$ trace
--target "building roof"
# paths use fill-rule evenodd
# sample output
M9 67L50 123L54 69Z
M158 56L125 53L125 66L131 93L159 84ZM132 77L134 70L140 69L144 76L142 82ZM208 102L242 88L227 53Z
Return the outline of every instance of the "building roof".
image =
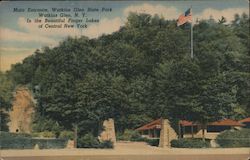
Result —
M243 119L237 122L243 123L247 123L250 122L250 117Z
M245 126L237 121L229 119L222 119L224 120L220 120L215 122L209 123L209 125L218 126Z
M185 126L197 126L199 124L189 121L185 120L181 120L179 123L180 125Z
M161 118L156 120L155 120L147 124L136 129L138 131L140 131L152 129L160 129L161 127L161 123L162 119Z
M223 120L216 121L208 124L208 125L217 126L245 126L244 124L240 124L244 122L241 122L241 123L237 121L229 119L221 119ZM151 129L161 129L161 123L162 119L161 118L156 120L155 120L147 124L136 129L138 131L148 130ZM179 124L183 126L196 126L200 124L193 122L185 120L181 120ZM245 118L244 121L245 122L246 122ZM250 120L250 118L247 119Z
M208 125L217 126L245 126L237 121L229 119L221 119L223 120L216 121L208 124ZM194 125L192 126L197 126L198 124L199 123L190 122L192 121L181 120L180 123L182 126L190 126Z

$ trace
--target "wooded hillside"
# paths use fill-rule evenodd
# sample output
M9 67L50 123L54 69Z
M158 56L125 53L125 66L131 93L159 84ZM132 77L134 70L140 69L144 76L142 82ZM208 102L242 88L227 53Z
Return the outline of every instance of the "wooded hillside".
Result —
M249 15L235 15L234 21L226 22L223 18L219 21L212 19L199 21L194 26L194 58L190 59L190 25L186 24L180 27L176 27L176 21L165 20L157 16L151 16L147 14L133 14L128 17L126 25L121 27L120 30L110 35L104 35L96 39L68 37L57 46L53 48L45 47L41 50L37 50L32 56L28 57L21 63L13 65L7 75L17 85L28 85L34 92L38 102L36 108L35 125L41 126L48 123L57 124L59 128L71 130L74 124L78 125L81 133L95 132L100 121L113 117L118 131L122 131L127 128L136 128L148 121L162 117L170 119L173 124L181 119L196 121L205 123L224 118L239 119L250 115L250 81L249 64L250 60L249 41ZM43 130L53 130L47 124Z

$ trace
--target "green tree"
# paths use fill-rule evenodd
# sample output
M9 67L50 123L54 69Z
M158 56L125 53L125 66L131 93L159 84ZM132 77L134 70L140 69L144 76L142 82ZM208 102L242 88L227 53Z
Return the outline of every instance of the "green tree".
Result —
M7 112L11 109L12 103L13 94L14 86L12 82L4 73L0 72L0 130L3 131L8 131L8 127L7 124L9 121L9 117Z
M37 100L37 122L46 124L43 119L54 122L68 130L72 130L73 126L77 125L82 135L88 133L97 134L99 124L104 120L111 117L115 118L117 130L122 132L126 129L133 129L153 119L166 116L172 123L184 119L205 124L224 117L230 117L239 119L249 115L249 93L248 89L249 83L249 49L248 45L249 39L249 17L245 14L236 16L234 21L228 24L223 17L218 24L212 17L208 20L203 20L194 25L194 59L190 59L190 25L186 24L180 27L176 27L176 21L170 20L154 15L131 13L128 17L127 23L116 32L93 39L85 37L76 38L68 37L54 48L44 47L41 51L37 50L32 56L28 57L21 63L14 65L7 75L17 84L25 84L35 91L35 96Z

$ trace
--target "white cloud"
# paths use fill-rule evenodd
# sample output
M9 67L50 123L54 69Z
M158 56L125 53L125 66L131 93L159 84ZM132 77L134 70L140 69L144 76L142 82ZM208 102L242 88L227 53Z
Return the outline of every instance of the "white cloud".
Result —
M8 47L1 47L0 50L1 53L8 52L18 52L29 51L33 51L36 49L32 48L22 48Z
M48 37L42 36L37 35L37 34L26 32L21 32L14 30L6 28L0 28L0 40L3 41L8 41L25 42L37 42L45 44L52 44L56 43L56 41Z
M95 38L102 35L103 34L110 34L118 30L119 30L119 29L123 24L122 20L120 19L122 18L117 17L113 19L106 19L108 18L101 19L99 23L98 24L94 24L90 25L87 29L83 30L83 35L85 35L91 38Z
M18 55L2 56L1 61L2 59L1 64L1 71L6 71L10 69L12 64L15 64L22 61L24 58L32 54L24 53L19 55Z
M45 30L39 29L36 23L31 23L27 24L24 17L20 17L17 24L27 32L23 32L14 30L6 28L0 28L0 41L25 42L36 42L41 43L41 47L43 45L55 46L58 42L52 38L55 36L63 36L61 37L70 36L81 36L81 31L78 29L47 29ZM32 54L36 49L29 48L8 47L0 46L0 51L2 54L1 66L1 70L5 71L10 69L11 65L22 61L26 57ZM110 34L113 32L118 30L123 23L119 17L112 19L101 19L99 23L95 24L91 24L87 29L82 30L82 34L87 36L91 38L95 38L103 34Z
M243 12L248 13L249 13L249 9L247 8L230 8L222 10L218 10L210 8L205 9L201 14L199 14L195 15L195 20L196 18L201 19L209 19L211 15L217 22L223 15L226 18L227 22L231 22L234 18L234 15L237 13L241 15Z
M146 13L152 15L158 14L158 15L162 16L166 19L170 19L169 20L178 18L180 14L181 14L185 11L181 11L174 7L169 7L161 5L153 5L146 3L143 4L134 6L132 6L132 5L124 9L123 14L124 12L125 17L127 17L130 11L131 12L142 13ZM230 22L234 19L234 15L237 13L241 15L243 12L248 13L249 13L249 9L247 8L231 8L220 10L209 8L206 9L200 13L197 13L193 16L195 21L198 17L198 19L209 19L211 15L215 20L219 20L223 15L227 20L229 22Z
M32 55L35 50L36 49L31 48L27 48L11 47L0 47L1 59L1 71L5 71L10 69L11 65L12 64L16 64L14 63L20 62L26 57L30 55Z
M3 41L26 42L36 42L41 44L41 46L46 45L54 46L58 44L54 37L78 36L83 35L87 36L90 38L95 38L103 34L110 34L118 30L122 26L124 25L123 19L126 19L130 12L145 13L152 15L158 14L158 15L170 20L179 18L177 17L184 12L179 10L173 6L155 5L144 3L140 5L133 5L129 6L123 10L123 17L116 17L112 19L104 18L100 19L100 23L95 23L89 24L88 28L81 30L77 28L73 28L69 29L68 28L52 29L38 29L38 23L34 23L33 19L31 23L26 23L26 19L23 17L19 17L18 22L17 21L19 27L25 31L23 32L14 30L7 28L0 28L0 40ZM227 20L229 22L233 20L236 13L241 14L244 12L247 13L249 12L248 8L230 8L222 10L218 10L210 8L207 8L200 13L194 12L194 20L199 19L209 19L211 15L215 20L219 20L223 15ZM5 56L2 56L2 67L4 70L9 69L10 65L23 60L27 56L32 54L35 49L23 48L10 48L1 46L0 52L4 53Z
M20 17L18 20L18 26L23 29L27 32L22 32L13 30L6 28L0 28L0 39L3 40L15 41L32 42L38 42L43 44L41 45L48 45L48 44L53 46L58 43L52 37L58 36L62 37L69 36L78 36L82 35L82 34L91 38L95 38L103 34L110 34L118 30L125 23L122 21L122 17L118 17L111 19L106 19L108 18L101 19L99 23L94 24L90 24L87 29L82 29L82 31L77 28L59 28L61 29L52 28L42 29L38 28L39 23L35 23L33 18L31 23L27 23L25 17ZM178 9L174 7L169 7L161 5L155 5L144 3L145 4L129 6L123 10L124 18L127 18L129 12L146 13L153 15L157 14L164 17L166 19L177 19L178 17L183 11L178 11ZM215 20L220 19L223 15L229 22L234 19L234 14L237 13L241 14L244 12L248 13L248 8L231 8L222 10L218 10L210 8L208 8L201 13L194 15L194 21L196 18L201 19L208 19L212 15ZM41 20L44 21L45 17ZM66 21L68 20L66 17Z
M30 33L34 33L38 35L45 36L51 36L49 37L58 36L62 37L69 36L76 36L80 34L79 28L78 30L75 26L75 28L45 28L45 18L39 18L42 20L43 28L40 28L37 26L41 24L39 23L35 23L33 18L32 20L31 18L31 22L29 23L26 22L26 18L22 17L19 17L18 22L19 27L23 28L24 29L28 32ZM65 18L65 22L59 23L57 24L61 24L63 25L67 23L68 19L69 18Z
M74 28L58 28L60 29L52 28L38 28L38 23L34 23L34 19L33 18L31 23L27 23L25 18L24 17L20 17L18 21L18 25L25 30L30 33L34 33L38 35L44 36L48 36L52 37L57 36L63 37L68 36L78 36L82 35L82 34L91 38L95 38L103 34L110 34L115 31L116 31L121 27L119 26L123 25L121 18L117 17L112 19L106 19L108 18L101 19L99 23L94 24L94 23L89 25L87 29L83 28L82 31L75 26ZM65 18L65 22L59 24L65 25L68 20L69 19ZM45 18L43 18L42 21L43 23Z
M130 12L142 13L146 13L152 15L159 14L157 15L162 16L166 19L176 19L179 15L180 14L177 9L178 8L172 7L168 7L161 5L152 5L147 3L143 3L145 4L134 6L130 6L124 9L124 15L127 17Z

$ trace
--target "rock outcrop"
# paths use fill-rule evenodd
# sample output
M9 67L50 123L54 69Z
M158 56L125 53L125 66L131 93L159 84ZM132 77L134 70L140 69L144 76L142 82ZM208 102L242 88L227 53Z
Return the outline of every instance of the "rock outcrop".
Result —
M10 118L9 127L9 131L12 132L30 133L32 129L31 127L32 125L32 118L34 111L34 107L35 105L33 97L31 93L27 88L23 87L18 87L20 88L17 88L14 94L13 104L12 109L9 113Z

